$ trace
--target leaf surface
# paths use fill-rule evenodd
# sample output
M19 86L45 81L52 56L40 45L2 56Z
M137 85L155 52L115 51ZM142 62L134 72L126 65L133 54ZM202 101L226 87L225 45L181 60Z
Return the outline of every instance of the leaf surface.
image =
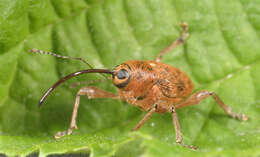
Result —
M107 0L101 1L85 0L41 0L37 1L29 0L1 0L0 5L0 148L0 153L12 156L18 155L23 156L38 152L40 156L76 152L89 153L91 157L112 156L142 156L146 157L169 156L247 156L259 156L260 152L260 94L260 46L259 42L260 30L260 0L235 0L227 2L223 0L202 0L198 1L190 0ZM177 111L179 117L184 143L198 146L199 150L193 151L175 144L175 135L170 114L154 114L150 120L137 132L130 131L145 114L135 107L125 103L107 99L90 100L82 96L77 121L79 129L69 136L56 140L52 139L54 134L69 127L70 119L76 93L79 88L70 89L69 85L78 81L104 79L101 75L93 74L85 75L72 80L55 90L39 110L37 104L43 93L60 78L72 72L89 68L80 62L55 58L51 56L31 54L27 53L28 49L36 48L74 57L81 57L85 59L96 68L111 68L130 59L143 60L153 60L158 53L169 45L180 36L181 30L179 24L182 20L189 24L189 37L187 42L164 56L163 62L179 68L188 74L195 84L195 91L202 90L208 90L216 92L226 104L230 105L235 112L244 113L251 118L246 122L241 122L230 118L222 111L212 98L205 100L198 105L181 109ZM108 91L117 92L110 81L91 84Z

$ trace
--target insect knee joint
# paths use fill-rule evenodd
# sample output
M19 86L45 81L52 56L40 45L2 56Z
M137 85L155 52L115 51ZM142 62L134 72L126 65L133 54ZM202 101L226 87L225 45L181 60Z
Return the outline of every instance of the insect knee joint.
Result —
M182 139L176 139L176 143L181 144L182 144Z
M177 40L179 41L177 42L183 43L184 41L185 40L181 37L180 36Z
M217 95L213 92L208 92L208 94L212 96L215 95Z
M175 107L171 107L170 110L171 113L175 113L176 112Z

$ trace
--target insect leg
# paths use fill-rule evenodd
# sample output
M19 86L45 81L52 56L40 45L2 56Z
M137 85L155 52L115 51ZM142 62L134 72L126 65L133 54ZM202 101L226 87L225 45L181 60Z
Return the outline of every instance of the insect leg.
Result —
M176 40L168 47L159 53L155 60L156 62L160 62L163 55L165 54L176 47L177 46L184 43L188 36L188 31L187 33L188 28L187 24L183 22L180 25L182 29L182 37L181 37Z
M57 139L65 135L70 135L74 129L77 129L76 121L77 113L79 105L80 100L80 96L85 95L87 95L89 99L100 98L105 98L120 99L118 95L108 92L105 91L96 87L83 87L78 91L75 102L73 111L72 116L70 127L68 130L59 132L53 137L56 139Z
M182 141L182 137L180 129L180 127L177 114L175 108L176 107L171 107L171 111L173 120L173 124L175 129L176 135L176 143L180 144L181 146L186 147L192 149L197 149L197 147L195 146L189 145L185 145Z
M134 131L135 131L139 129L151 116L156 110L157 106L157 104L155 104L155 105L145 116L136 126L136 127L131 130Z
M206 91L201 91L194 94L184 102L181 104L176 106L176 110L177 109L187 106L199 104L201 101L210 96L212 96L214 99L226 113L228 115L232 117L233 118L244 121L248 120L248 117L246 115L242 114L234 113L230 107L225 104L224 103L216 94L217 93Z

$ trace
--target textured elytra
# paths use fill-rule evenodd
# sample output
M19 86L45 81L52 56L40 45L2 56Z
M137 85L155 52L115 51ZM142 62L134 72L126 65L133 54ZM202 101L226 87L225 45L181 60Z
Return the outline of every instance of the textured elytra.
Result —
M98 2L90 1L64 1L60 0L36 1L9 0L1 2L0 9L1 13L0 22L1 27L0 54L0 152L12 155L26 155L36 151L43 155L68 152L84 149L95 156L124 155L129 151L129 156L141 155L146 156L172 155L191 156L206 156L219 155L228 156L232 154L239 156L248 155L257 156L259 152L259 94L260 90L259 83L260 78L259 47L260 18L259 17L259 0L239 0L228 3L223 0L185 1L181 0L171 1L107 0ZM83 98L79 113L78 122L79 130L73 135L54 142L52 138L53 134L68 127L75 95L77 89L71 89L66 86L61 87L48 100L43 108L39 110L36 106L39 99L45 90L57 80L68 73L87 68L83 64L73 61L65 61L48 56L31 55L25 53L28 49L37 48L75 57L82 57L97 68L111 68L125 61L132 59L152 59L180 35L179 25L180 21L186 21L190 27L190 35L186 45L166 55L163 61L186 72L194 82L196 90L201 89L207 89L217 92L223 100L238 112L245 113L251 118L249 122L241 123L227 117L216 105L212 100L206 101L197 106L179 110L178 112L185 143L199 145L201 152L192 152L182 148L175 144L175 138L170 115L154 115L142 129L135 134L130 133L130 129L141 119L143 113L131 106L112 100L90 100ZM107 90L116 92L109 80L108 82L94 85ZM91 75L70 82L102 78L98 75Z

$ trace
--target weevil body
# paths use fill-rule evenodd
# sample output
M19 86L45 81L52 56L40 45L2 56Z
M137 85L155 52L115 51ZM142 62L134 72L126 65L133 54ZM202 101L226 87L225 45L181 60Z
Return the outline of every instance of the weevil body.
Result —
M114 70L115 74L112 74L112 79L113 83L118 89L118 93L121 99L129 103L139 107L145 111L147 111L154 107L154 104L161 104L157 106L156 112L163 113L169 111L170 107L173 105L179 104L181 102L188 96L192 93L193 89L193 83L186 74L179 69L166 64L154 61L142 61L132 60L124 63L118 66ZM120 78L116 75L119 74Z
M80 96L87 95L89 99L100 98L109 98L123 100L140 108L148 112L140 122L133 129L134 131L139 129L150 117L154 112L161 113L170 112L172 115L176 136L176 142L181 145L192 149L196 149L196 146L185 145L182 141L182 137L179 123L176 111L176 109L182 108L188 106L199 104L201 101L210 96L214 98L217 104L225 111L227 115L240 120L247 120L248 118L243 114L239 114L232 112L231 107L227 106L214 92L206 91L200 91L193 94L192 93L194 87L192 82L186 74L179 69L163 63L160 61L163 55L184 42L188 36L187 31L187 25L183 22L181 26L183 30L181 38L180 38L175 41L167 48L160 52L155 60L147 61L143 61L131 60L117 66L113 70L99 69L89 69L75 72L64 77L56 83L44 94L39 103L40 106L50 93L58 86L65 81L71 78L82 74L91 73L96 73L111 74L113 84L118 88L118 95L92 86L83 87L78 91L75 102L71 122L70 127L67 131L58 132L55 136L56 139L66 135L70 135L74 129L77 129L76 118L80 100ZM31 52L53 55L53 56L65 59L69 58L70 59L79 60L87 64L82 58L75 58L67 56L61 56L53 53L35 49L32 49Z

